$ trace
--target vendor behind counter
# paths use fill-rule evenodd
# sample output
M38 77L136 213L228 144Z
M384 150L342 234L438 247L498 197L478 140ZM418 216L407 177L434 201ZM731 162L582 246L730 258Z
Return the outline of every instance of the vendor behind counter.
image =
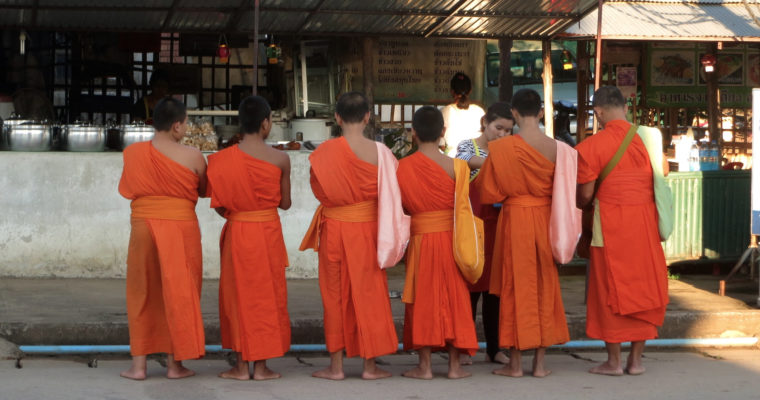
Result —
M165 97L170 95L169 90L169 76L167 71L159 69L152 73L149 83L151 90L149 95L141 97L133 106L130 114L133 121L143 121L147 124L152 124L154 108L158 101Z

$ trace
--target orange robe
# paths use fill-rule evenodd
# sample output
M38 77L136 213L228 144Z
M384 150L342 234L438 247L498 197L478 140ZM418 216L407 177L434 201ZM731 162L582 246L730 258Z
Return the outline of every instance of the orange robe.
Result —
M667 287L667 268L658 233L656 210L654 200L652 170L649 157L645 147L639 136L635 136L619 162L600 186L596 197L599 201L601 223L604 243L603 247L591 247L587 307L587 336L613 343L652 339L657 337L657 326L662 325L668 300ZM601 171L613 156L631 126L626 121L611 121L602 131L578 144L578 184L584 184L596 180Z
M301 249L318 247L310 233L318 233L319 273L319 283L323 302L325 338L328 351L332 353L345 349L347 357L371 358L397 352L398 340L391 312L386 272L379 268L377 252L377 207L378 167L356 157L345 139L341 137L324 142L310 155L312 191L321 204Z
M502 138L488 144L490 152L480 172L481 186L481 202L486 203L503 203L498 222L489 292L500 296L499 346L505 348L530 349L568 342L569 336L560 289L557 267L554 262L549 239L549 224L554 171L554 164L529 145L519 135Z
M397 173L404 209L412 215L410 244L407 253L407 276L406 285L413 285L413 288L405 288L405 294L413 292L412 298L405 298L406 306L404 332L404 350L411 350L429 346L435 349L443 349L449 344L472 355L477 351L478 345L471 307L469 289L454 260L452 240L455 181L436 163L422 153L418 152L401 160Z
M498 218L500 212L500 208L494 207L493 204L485 204L481 202L480 195L480 188L482 185L482 180L479 173L470 184L470 198L473 214L483 220L484 232L484 248L485 260L482 274L479 280L473 284L467 283L468 287L471 292L487 292L490 286L491 266L493 257L494 243Z
M194 209L198 198L199 177L188 168L172 160L154 148L151 142L142 142L131 145L123 151L124 167L119 186L119 194L132 201L131 231L127 262L127 310L129 326L131 354L135 356L156 353L171 353L177 361L203 357L205 340L200 307L200 296L202 280L202 260L200 231Z
M254 158L240 150L238 146L232 146L209 157L208 176L212 208L223 207L227 210L225 217L227 221L220 236L221 270L219 286L219 302L220 324L223 347L241 353L246 361L263 360L282 356L290 349L291 329L287 306L287 294L285 268L289 265L277 208L281 199L280 183L282 170L273 164Z

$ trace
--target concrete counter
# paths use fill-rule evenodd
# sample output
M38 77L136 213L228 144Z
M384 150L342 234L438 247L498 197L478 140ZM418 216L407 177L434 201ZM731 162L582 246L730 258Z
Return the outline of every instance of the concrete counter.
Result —
M33 278L44 277L122 278L126 276L126 259L130 227L129 220L130 210L129 201L120 196L117 189L123 163L121 152L95 153L44 152L36 153L14 152L0 152L0 224L0 276ZM291 265L286 273L289 278L312 278L317 276L317 256L313 251L299 252L298 247L318 204L309 187L309 151L289 151L292 168L291 176L293 205L290 210L280 212L283 231ZM204 278L218 278L220 270L218 240L224 220L209 207L210 199L199 199L196 209L202 234Z

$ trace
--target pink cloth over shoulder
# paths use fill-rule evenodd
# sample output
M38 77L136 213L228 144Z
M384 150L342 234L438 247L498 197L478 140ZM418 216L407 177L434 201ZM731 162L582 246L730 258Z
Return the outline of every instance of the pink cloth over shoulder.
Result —
M577 156L577 151L564 143L557 141L557 154L553 182L551 212L549 228L549 234L553 257L557 263L564 264L572 260L581 232L581 210L576 207Z
M401 194L396 173L398 166L398 161L390 150L383 143L377 142L378 156L378 230L377 253L380 268L384 269L395 265L403 258L410 236L410 229L411 217L404 214L401 198Z

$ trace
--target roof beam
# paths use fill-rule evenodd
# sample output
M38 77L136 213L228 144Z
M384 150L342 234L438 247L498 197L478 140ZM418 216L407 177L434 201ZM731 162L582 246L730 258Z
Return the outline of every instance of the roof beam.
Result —
M296 7L268 7L262 6L261 12L280 12L326 14L377 16L404 16L449 18L462 17L520 18L550 19L565 18L579 18L586 14L575 12L564 12L530 13L524 12L510 13L502 11L482 11L478 10L466 11L459 11L453 15L449 12L435 12L420 10L361 10L300 8ZM47 5L43 6L6 4L0 6L0 10L26 10L61 11L87 11L142 12L168 12L172 9L176 11L193 12L215 12L240 14L240 12L252 10L252 6L245 4L241 7L169 7L147 6L124 7L93 5L89 6Z
M315 15L319 13L326 0L320 0L320 1L314 9L310 11L308 16L307 17L301 25L298 30L298 34L301 34L305 28L311 21L315 16Z
M428 37L443 26L446 23L456 16L457 13L464 7L468 0L460 0L450 11L447 16L438 19L438 21L431 26L422 36L426 38Z

